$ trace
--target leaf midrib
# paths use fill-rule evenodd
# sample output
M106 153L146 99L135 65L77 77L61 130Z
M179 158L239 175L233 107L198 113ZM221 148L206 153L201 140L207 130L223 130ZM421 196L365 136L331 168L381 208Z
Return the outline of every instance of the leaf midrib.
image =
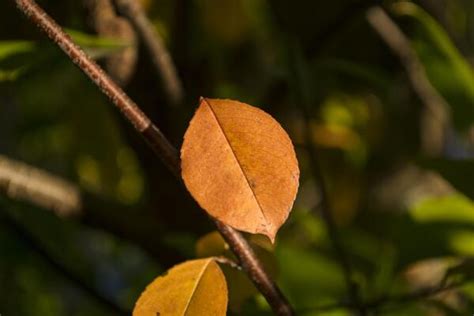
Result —
M223 127L216 114L209 101L205 98L203 98L203 100L210 109L213 116L216 121L220 131L221 131L227 143L231 150L232 154L236 161L238 165L240 170L243 175L250 190L266 223L268 224L269 222L255 192L250 184L250 181L247 176L243 168L241 163L238 158L231 143L226 134Z
M199 284L201 281L202 277L207 269L209 265L213 260L214 259L207 259L207 263L204 265L202 269L199 273L198 277L197 277L195 285L189 297L188 301L185 306L183 313L183 316L186 316L186 314L190 305L194 295L196 291L199 286Z

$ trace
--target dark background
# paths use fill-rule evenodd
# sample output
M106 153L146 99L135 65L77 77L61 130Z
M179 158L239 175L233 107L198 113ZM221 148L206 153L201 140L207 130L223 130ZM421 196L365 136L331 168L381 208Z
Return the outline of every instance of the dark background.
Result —
M74 39L120 80L127 92L176 146L180 146L185 129L202 96L231 98L260 107L279 120L294 142L301 169L300 190L290 217L278 235L274 252L265 254L283 290L300 315L351 315L343 306L348 296L340 263L321 217L320 179L315 179L315 161L307 152L314 153L328 188L328 201L361 298L367 303L389 295L370 311L380 315L468 315L474 310L474 287L468 283L474 272L469 259L474 253L474 166L473 162L474 76L474 2L470 0L419 0L416 8L405 2L385 1L183 0L140 1L170 51L184 86L185 100L177 106L168 101L160 79L143 44L128 46L137 56L110 61L123 51L124 40L105 40L97 32L87 1L37 1L63 27L71 31ZM0 230L0 315L116 315L118 307L129 311L146 285L170 266L197 256L195 242L215 228L185 190L95 86L15 8L14 1L0 1ZM4 170L13 159L67 180L81 191L81 205L77 216L62 215L9 191ZM413 54L402 58L367 20L368 10L380 4L406 37ZM262 297L244 289L231 289L231 315L264 315L270 312ZM464 285L441 295L395 299L420 288L437 287L443 278ZM415 71L427 81L432 92L443 100L442 116L436 116L437 105L418 90L419 81L410 66L413 59L423 66ZM322 312L317 309L335 304L335 308ZM237 299L240 290L247 299Z

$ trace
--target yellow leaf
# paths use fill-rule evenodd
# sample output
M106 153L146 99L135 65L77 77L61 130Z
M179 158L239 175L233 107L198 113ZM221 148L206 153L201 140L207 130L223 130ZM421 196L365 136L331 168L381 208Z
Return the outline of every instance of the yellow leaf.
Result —
M187 188L203 209L222 222L239 230L267 235L273 242L277 231L286 220L291 210L298 188L299 170L295 152L289 137L277 121L260 109L237 101L202 98L200 104L186 132L181 152L182 176Z
M221 265L222 270L228 283L229 301L229 309L239 314L241 308L245 301L251 297L259 293L253 284L243 272L225 265ZM196 257L210 257L215 256L220 257L222 256L235 261L236 260L222 236L216 231L204 235L196 242ZM276 258L272 252L272 246L266 237L259 235L254 235L249 238L249 242L265 269L272 278L276 278L278 270Z
M166 274L155 279L146 289L141 295L136 304L133 312L133 316L205 316L211 315L220 316L225 316L227 308L228 294L226 282L223 274L220 268L212 258L188 261L171 268Z
M200 258L206 257L221 256L225 254L229 251L229 247L223 238L218 231L213 231L201 237L196 243L195 248L196 252L196 256ZM231 260L236 258L230 257Z

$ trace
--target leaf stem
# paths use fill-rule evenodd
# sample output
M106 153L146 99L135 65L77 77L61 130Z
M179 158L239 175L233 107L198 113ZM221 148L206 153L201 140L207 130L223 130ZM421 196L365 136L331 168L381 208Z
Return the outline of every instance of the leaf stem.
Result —
M226 257L222 256L216 256L212 258L217 262L230 267L237 270L242 271L242 267L235 261Z
M151 121L112 79L89 57L71 39L49 15L33 0L15 0L16 5L21 12L38 27L45 32L48 37L63 50L68 57L78 66L119 109L124 116L145 139L158 156L179 180L180 178L180 161L177 150ZM278 315L293 315L292 308L273 280L269 276L244 237L234 229L214 219L218 229L236 256L249 277L265 298L273 310Z
M230 248L239 260L240 265L254 283L257 288L266 299L269 304L276 315L295 315L290 305L276 284L264 269L261 263L258 259L253 249L249 245L247 241L241 234L231 227L215 219L215 222L219 231L228 244Z

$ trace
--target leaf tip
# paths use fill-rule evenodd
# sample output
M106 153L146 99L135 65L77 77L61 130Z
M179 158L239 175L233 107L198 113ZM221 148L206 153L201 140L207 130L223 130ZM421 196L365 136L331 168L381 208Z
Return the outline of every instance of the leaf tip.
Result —
M202 104L204 102L208 102L206 101L207 99L205 97L201 96L199 98L199 104Z
M260 233L268 238L271 242L273 245L275 242L276 236L279 228L272 225L267 225L259 232L256 233Z
M276 244L275 243L276 237L276 233L274 234L268 234L266 235L269 239L272 245Z

